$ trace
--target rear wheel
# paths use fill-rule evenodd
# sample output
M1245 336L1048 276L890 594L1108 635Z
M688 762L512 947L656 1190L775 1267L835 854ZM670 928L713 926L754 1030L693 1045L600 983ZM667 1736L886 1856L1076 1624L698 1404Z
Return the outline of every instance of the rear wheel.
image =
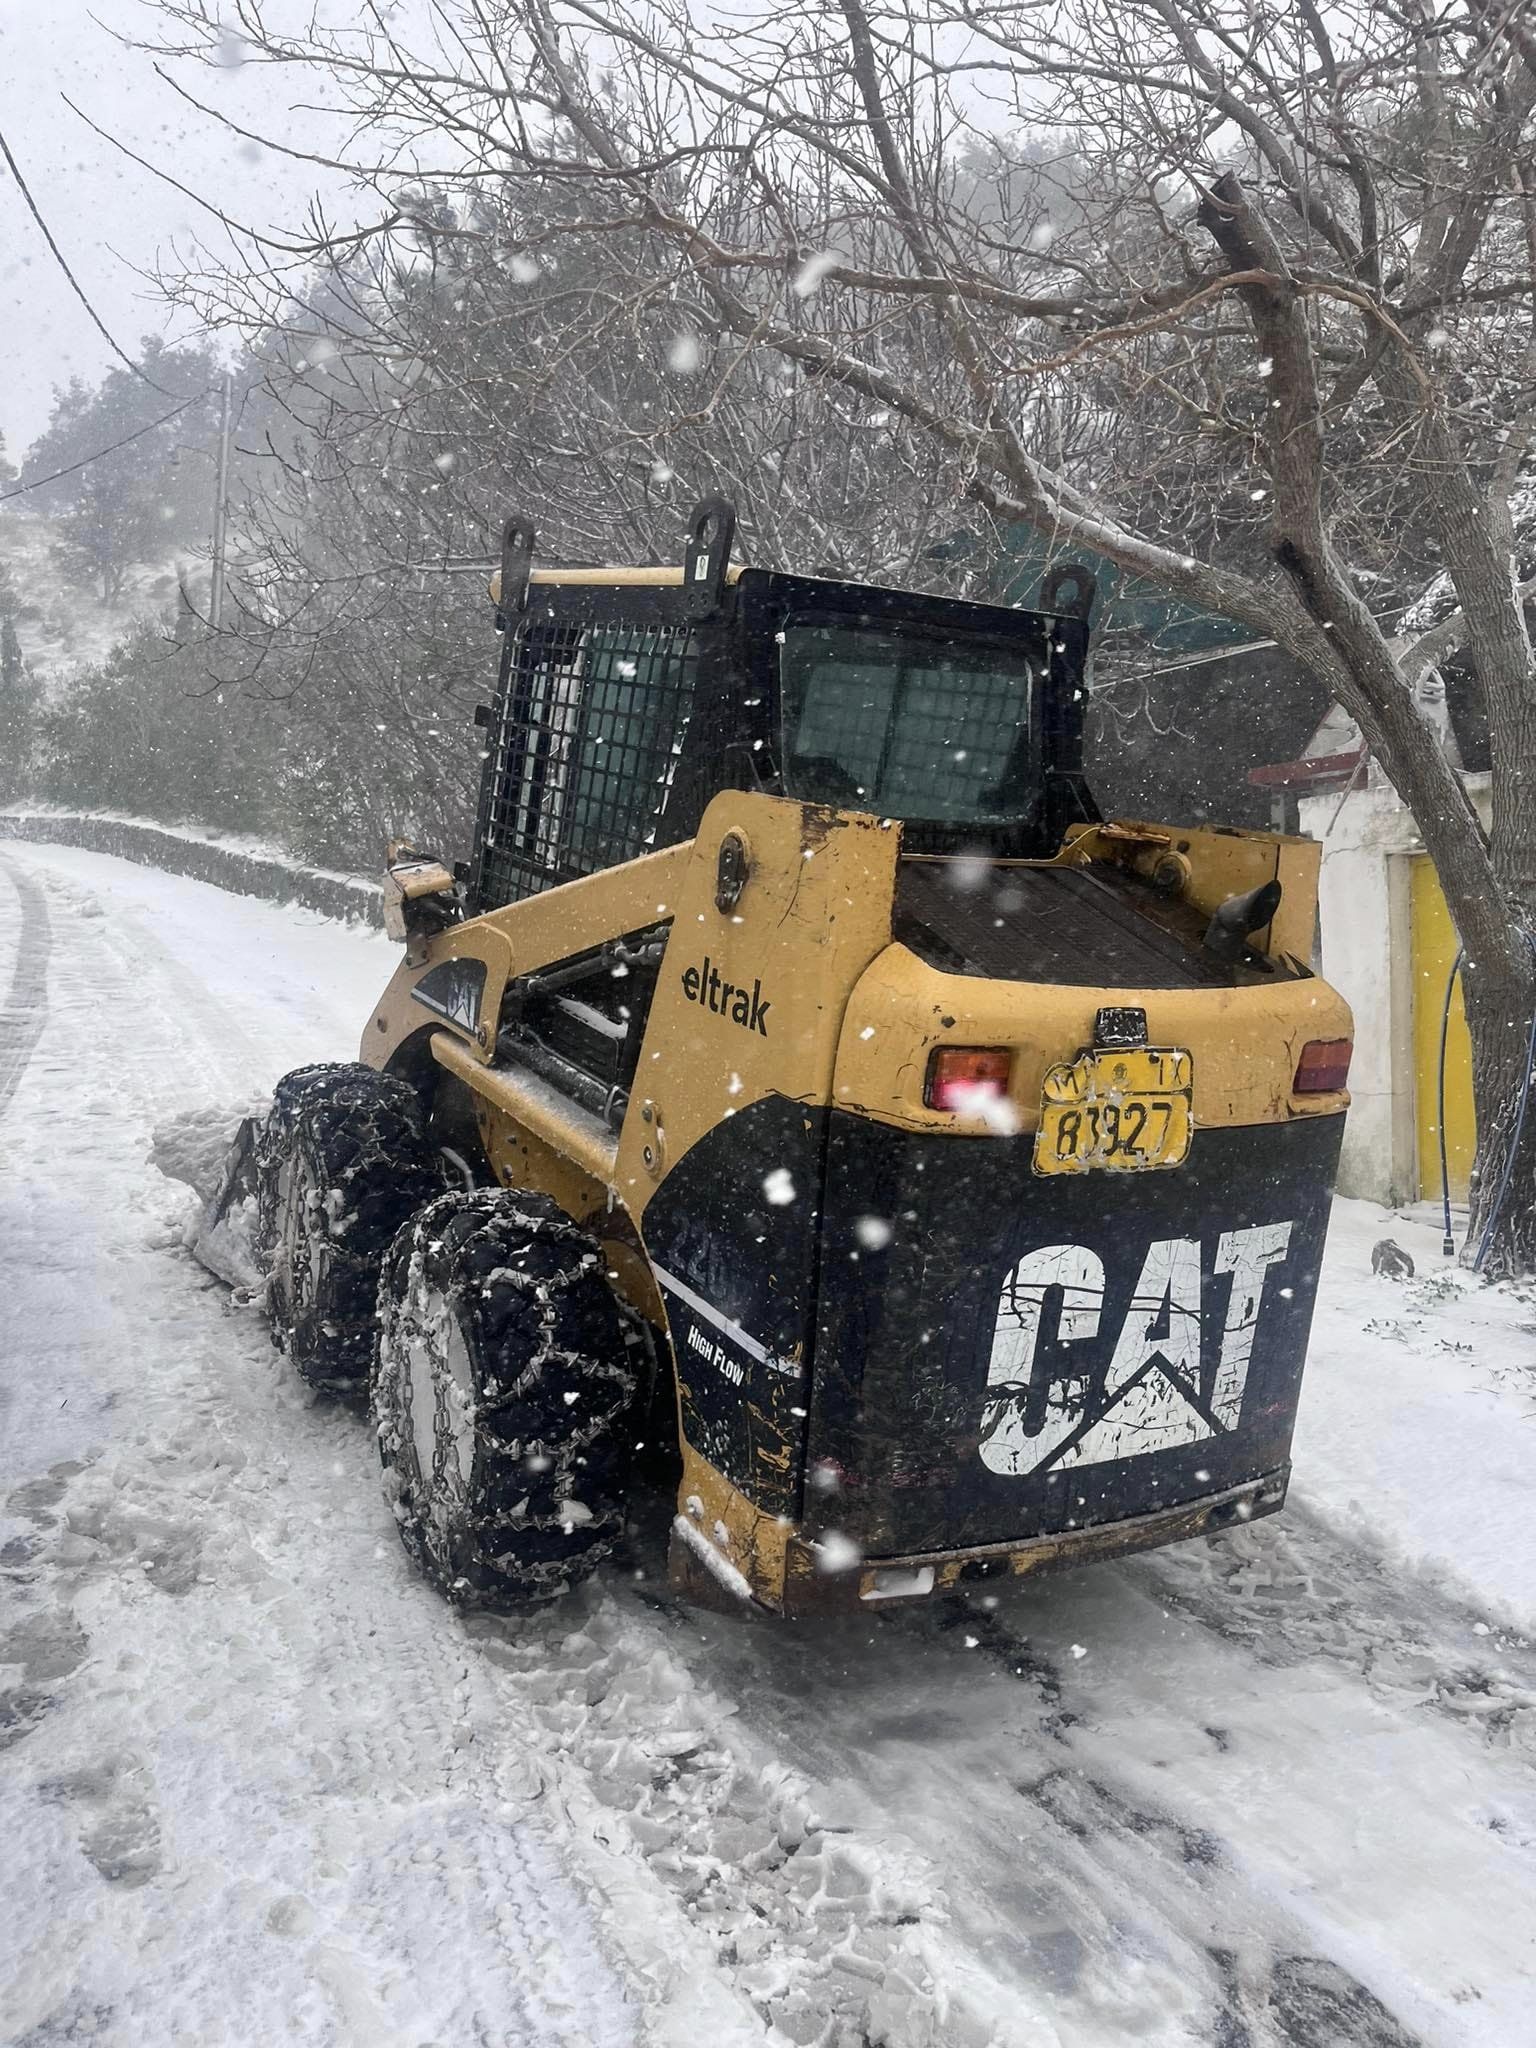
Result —
M298 1070L280 1080L256 1146L257 1249L267 1276L267 1303L273 1340L309 1385L348 1397L361 1397L367 1390L375 1339L379 1272L386 1248L404 1220L442 1185L424 1133L419 1099L406 1084L359 1064L326 1064Z
M513 1612L558 1596L593 1570L620 1533L633 1441L637 1374L596 1243L541 1195L495 1191L456 1191L436 1199L402 1231L388 1253L380 1289L380 1334L372 1397L387 1490L403 1542L425 1575L459 1607Z

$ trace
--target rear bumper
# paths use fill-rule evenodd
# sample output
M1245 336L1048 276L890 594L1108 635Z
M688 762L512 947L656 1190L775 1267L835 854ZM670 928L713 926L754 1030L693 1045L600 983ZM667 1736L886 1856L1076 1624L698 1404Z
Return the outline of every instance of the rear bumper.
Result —
M864 1607L925 1598L973 1578L1030 1578L1205 1535L1278 1512L1285 1502L1290 1473L1289 1461L1251 1481L1147 1514L1009 1543L866 1560L851 1570L831 1573L819 1568L815 1546L798 1537L788 1544L782 1613L788 1617L850 1613Z

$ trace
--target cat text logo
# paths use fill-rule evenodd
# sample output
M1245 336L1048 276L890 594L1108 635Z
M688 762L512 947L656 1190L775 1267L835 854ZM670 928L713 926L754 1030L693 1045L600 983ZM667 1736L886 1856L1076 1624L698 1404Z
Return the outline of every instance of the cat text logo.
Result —
M1087 1247L1067 1244L1039 1247L1020 1260L1003 1285L992 1349L980 1445L981 1461L994 1472L1015 1476L1144 1456L1228 1433L1237 1428L1267 1282L1287 1257L1293 1224L1277 1223L1222 1233L1203 1273L1202 1245L1190 1237L1150 1243L1128 1308L1117 1332L1102 1324L1107 1281L1102 1260ZM1218 1355L1211 1361L1201 1356L1205 1288L1228 1284ZM1054 1355L1048 1375L1036 1371L1043 1330Z

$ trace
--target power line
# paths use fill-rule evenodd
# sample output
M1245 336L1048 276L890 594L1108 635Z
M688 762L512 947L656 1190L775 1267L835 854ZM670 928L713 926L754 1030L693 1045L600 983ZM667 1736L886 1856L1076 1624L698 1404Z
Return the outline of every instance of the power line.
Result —
M182 402L171 411L112 444L62 469L0 493L0 503L20 496L78 471L130 444L169 422L209 395L206 390Z
M117 357L133 374L162 396L174 395L157 384L125 352L110 333L90 302L83 288L75 277L32 196L4 134L0 131L0 149L26 204L59 266L97 329Z

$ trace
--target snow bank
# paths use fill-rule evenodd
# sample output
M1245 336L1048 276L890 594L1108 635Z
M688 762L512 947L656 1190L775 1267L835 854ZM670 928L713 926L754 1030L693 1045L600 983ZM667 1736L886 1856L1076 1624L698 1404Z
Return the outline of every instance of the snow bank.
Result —
M1530 1636L1536 1632L1536 1299L1528 1289L1488 1285L1441 1253L1440 1222L1341 1199L1335 1205L1301 1403L1295 1449L1295 1497L1315 1514L1470 1605ZM1397 1282L1371 1272L1371 1247L1388 1236L1415 1260L1415 1278Z
M150 1160L164 1175L192 1187L204 1202L212 1201L220 1186L225 1162L241 1123L247 1117L264 1118L271 1104L264 1095L238 1105L215 1105L188 1110L156 1124L152 1134Z

